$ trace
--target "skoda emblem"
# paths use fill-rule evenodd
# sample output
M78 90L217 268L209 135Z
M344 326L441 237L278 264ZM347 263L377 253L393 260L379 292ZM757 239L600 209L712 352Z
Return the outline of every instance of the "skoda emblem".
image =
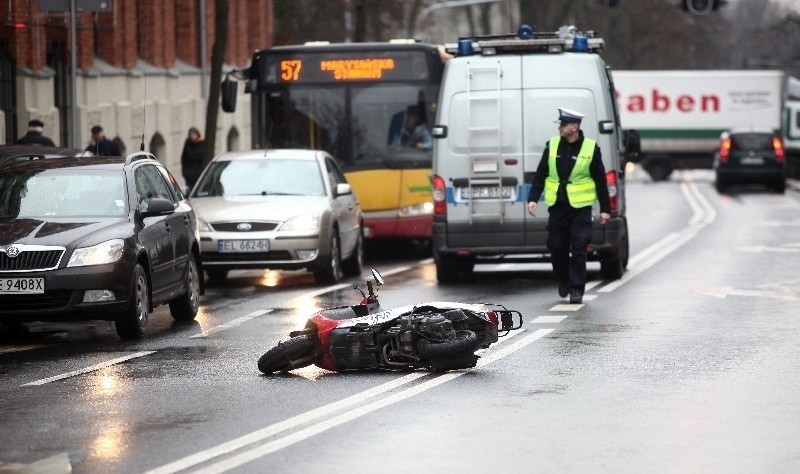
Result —
M249 231L252 229L252 225L249 223L239 223L237 226L237 230L245 232L245 231Z
M6 253L9 258L15 258L19 255L20 251L19 247L15 246L17 245L12 245L6 249Z

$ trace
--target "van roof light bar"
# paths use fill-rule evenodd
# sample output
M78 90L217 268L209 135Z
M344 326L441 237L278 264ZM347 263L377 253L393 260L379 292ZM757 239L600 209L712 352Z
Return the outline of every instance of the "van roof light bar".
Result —
M508 53L558 53L572 51L578 52L597 53L603 49L605 42L591 30L584 32L580 31L574 26L563 26L554 32L537 32L522 26L517 34L491 35L465 37L459 38L458 43L445 43L445 49L448 53L461 56L474 54L489 55Z

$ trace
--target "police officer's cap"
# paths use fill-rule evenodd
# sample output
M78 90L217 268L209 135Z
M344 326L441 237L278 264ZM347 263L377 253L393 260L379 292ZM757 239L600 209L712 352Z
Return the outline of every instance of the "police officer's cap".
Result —
M573 110L568 109L564 108L559 108L559 118L553 123L580 123L585 116L582 114Z

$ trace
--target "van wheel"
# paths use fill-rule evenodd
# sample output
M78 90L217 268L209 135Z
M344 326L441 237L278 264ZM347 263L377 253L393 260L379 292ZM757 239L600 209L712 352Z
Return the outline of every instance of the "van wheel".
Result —
M474 263L471 261L448 261L444 262L436 262L437 278L438 282L443 283L451 283L460 281L461 279L468 280L471 278L474 267Z
M717 176L715 180L715 186L716 190L719 194L723 194L727 188L727 184L721 177Z
M616 280L622 277L628 264L629 246L627 231L627 225L626 223L625 233L619 247L616 252L602 257L600 262L601 266L601 275L604 280Z

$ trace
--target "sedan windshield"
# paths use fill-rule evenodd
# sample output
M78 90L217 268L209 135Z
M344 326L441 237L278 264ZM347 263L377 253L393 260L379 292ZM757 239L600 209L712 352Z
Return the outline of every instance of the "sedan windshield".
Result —
M203 176L201 181L195 188L194 197L273 195L291 195L324 196L326 192L319 167L316 161L307 160L265 159L256 160L239 160L214 162Z
M94 217L117 217L124 216L126 212L124 176L121 172L100 171L81 168L65 168L45 170L8 172L0 173L0 219Z

